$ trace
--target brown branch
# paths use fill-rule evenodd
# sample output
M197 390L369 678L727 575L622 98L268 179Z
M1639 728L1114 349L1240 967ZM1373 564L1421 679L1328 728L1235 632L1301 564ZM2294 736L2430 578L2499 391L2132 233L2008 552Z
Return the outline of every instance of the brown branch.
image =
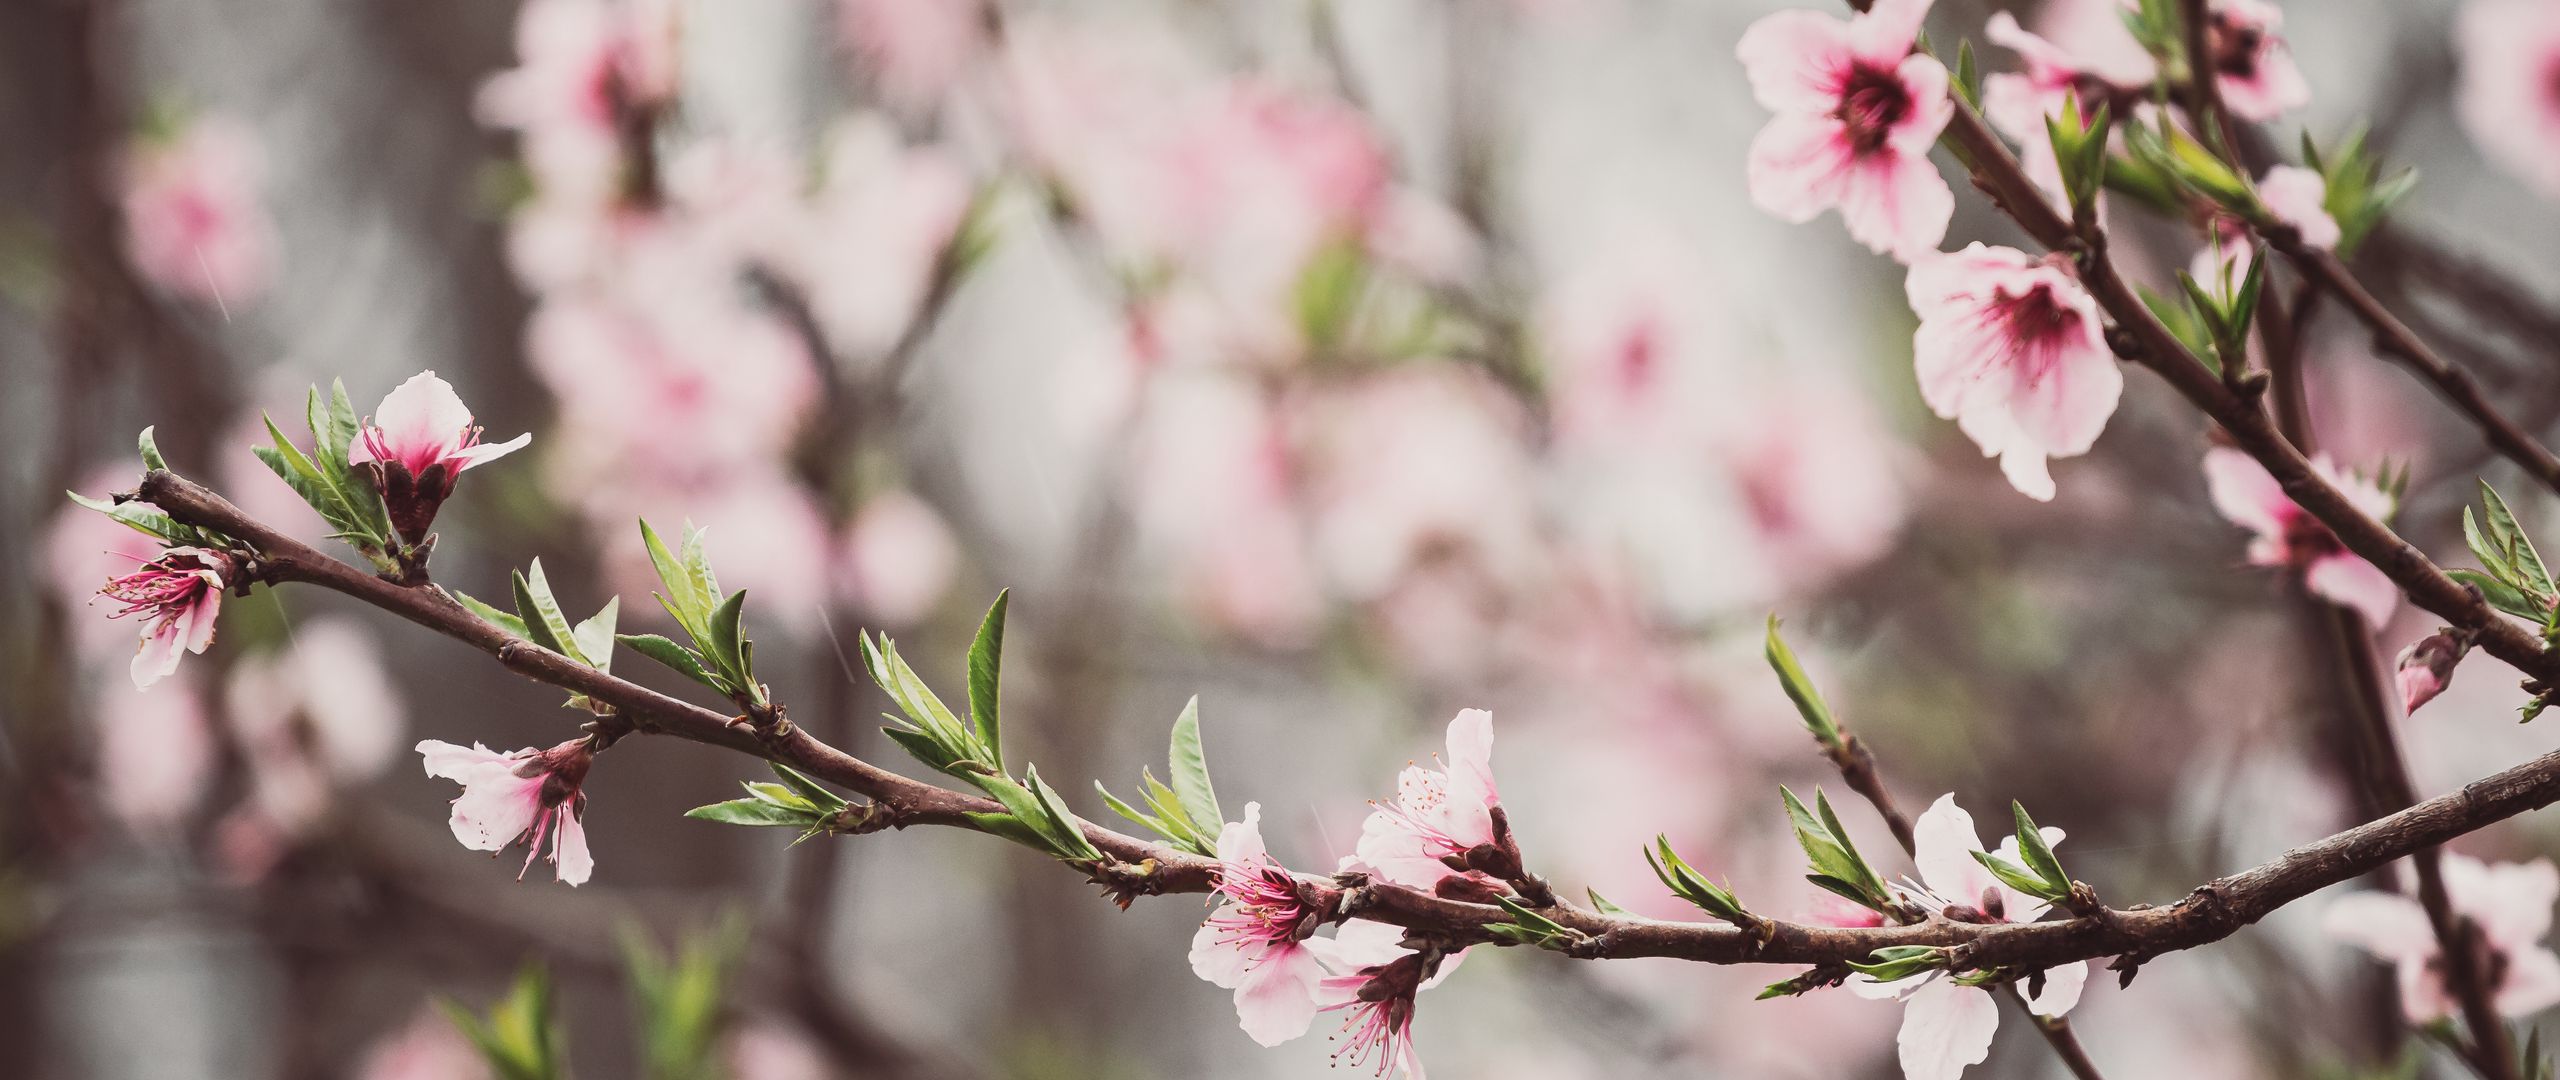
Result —
M1584 957L1664 957L1711 963L1839 964L1896 944L1952 948L1957 969L2037 969L2108 956L2153 957L2218 941L2286 904L2425 848L2560 800L2560 752L2554 752L2387 817L2298 848L2259 866L2207 884L2176 904L2031 924L1967 924L1935 919L1906 926L1846 929L1768 922L1759 938L1728 926L1603 915L1562 906L1546 914L1589 938ZM937 825L977 830L969 815L1001 812L1000 804L905 777L852 757L798 730L768 739L733 724L729 715L673 698L542 649L479 619L432 585L402 586L338 562L250 517L218 495L165 469L145 475L138 495L180 521L230 537L255 551L261 581L308 583L347 595L488 653L520 675L612 705L630 731L678 737L784 763L872 799L887 826ZM1511 920L1499 907L1444 899L1401 886L1301 877L1307 899L1339 914L1401 926L1456 946L1488 942L1487 925ZM1202 893L1211 889L1214 861L1085 823L1084 835L1113 860L1132 865L1155 861L1144 882L1153 893ZM1356 888L1357 911L1345 904Z
M2265 229L2263 236L2308 278L2342 301L2372 332L2378 350L2424 380L2479 429L2486 444L2546 487L2560 493L2560 457L2505 415L2489 399L2470 374L2443 358L2376 298L2334 254L2306 247L2292 229Z

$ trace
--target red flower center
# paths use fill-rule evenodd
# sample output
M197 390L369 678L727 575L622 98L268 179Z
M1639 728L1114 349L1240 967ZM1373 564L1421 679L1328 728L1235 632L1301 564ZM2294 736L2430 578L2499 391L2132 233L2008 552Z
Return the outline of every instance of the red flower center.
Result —
M1910 112L1911 100L1898 74L1893 69L1876 67L1861 63L1854 66L1841 93L1841 103L1835 115L1844 123L1850 144L1859 155L1873 153L1883 147L1893 127Z
M2207 44L2215 70L2222 75L2242 80L2255 77L2266 43L2266 34L2263 26L2239 24L2228 13L2214 12L2210 19Z

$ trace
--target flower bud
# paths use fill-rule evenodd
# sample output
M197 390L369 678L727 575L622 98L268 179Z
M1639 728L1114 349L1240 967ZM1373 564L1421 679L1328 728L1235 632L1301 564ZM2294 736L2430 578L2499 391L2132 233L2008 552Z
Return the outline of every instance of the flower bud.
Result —
M2468 636L2449 630L2441 630L2412 644L2398 657L2396 679L2403 698L2404 715L2413 715L2419 708L2442 692L2450 684L2455 668L2471 646Z

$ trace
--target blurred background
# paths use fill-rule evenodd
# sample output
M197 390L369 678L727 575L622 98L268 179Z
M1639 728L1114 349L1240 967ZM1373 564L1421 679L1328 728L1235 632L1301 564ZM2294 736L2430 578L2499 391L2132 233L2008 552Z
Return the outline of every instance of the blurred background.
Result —
M1910 810L1950 790L1982 815L2014 797L2071 834L2062 855L2113 902L2158 901L2357 820L2337 669L2295 584L2242 562L2247 538L2205 502L2202 422L2141 373L2093 455L2057 463L2061 498L2034 504L1916 399L1899 271L1823 223L1790 229L1748 206L1741 161L1759 125L1732 44L1773 3L1660 0L448 0L443 3L19 0L0 11L0 998L0 1073L42 1080L485 1076L433 1000L485 1005L530 961L550 970L581 1076L646 1076L622 942L735 935L716 1073L742 1080L1321 1076L1324 1038L1260 1051L1185 961L1198 903L1158 898L1121 913L1037 855L948 829L806 843L679 818L757 774L741 757L643 737L605 757L588 783L595 880L574 890L459 848L408 748L421 738L548 746L574 730L557 698L428 633L305 588L232 602L215 649L147 693L126 678L134 631L86 601L136 540L60 497L132 486L134 432L151 423L175 467L315 543L321 523L249 455L264 410L293 432L306 387L342 377L361 410L422 368L451 380L495 439L533 432L532 450L473 475L442 515L437 580L488 597L536 555L571 609L622 597L626 632L660 620L633 519L699 523L793 718L868 758L916 773L875 730L885 702L846 660L857 628L886 630L948 695L979 612L1012 587L1008 733L1086 815L1108 818L1089 781L1127 790L1193 693L1228 804L1258 799L1276 855L1327 869L1459 707L1495 711L1501 784L1535 870L1650 915L1683 914L1640 857L1656 832L1770 914L1818 912L1774 795L1833 780L1757 655L1773 611ZM2358 121L2423 183L2361 258L2368 280L2517 414L2551 427L2560 209L2478 151L2455 111L2453 4L2327 0L2286 27L2316 99L2271 132L2333 138ZM1752 1003L1782 971L1499 951L1429 996L1417 1030L1433 1070L1450 1077L1888 1076L1898 1009L1836 993ZM2316 899L2212 949L2161 959L2126 991L2098 981L2073 1020L2111 1077L2377 1076L2405 1055L2385 969L2318 933ZM2403 531L2445 554L2474 476L2506 474L2332 310L2311 332L2312 404L2342 463L2413 465ZM2515 726L2512 673L2483 656L2405 734L2427 795L2549 748L2549 725ZM2019 18L2084 48L2118 32L2108 0L2059 0ZM2192 231L2132 222L2126 256L2156 288L2197 249ZM1981 1076L2061 1075L2014 1015ZM2555 826L2529 817L2458 845L2485 858L2549 853ZM1871 813L1842 804L1863 847L1890 876L1908 870ZM1944 0L1932 35L1976 38L1995 4ZM2015 239L1979 200L1962 199L1950 242ZM2379 639L2387 657L2434 625L2405 609Z

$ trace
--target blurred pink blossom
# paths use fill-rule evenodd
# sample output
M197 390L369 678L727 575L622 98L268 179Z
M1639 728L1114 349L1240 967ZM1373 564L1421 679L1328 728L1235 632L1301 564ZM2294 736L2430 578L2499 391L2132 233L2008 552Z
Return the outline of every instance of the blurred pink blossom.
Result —
M894 103L905 109L922 111L935 104L953 89L977 55L985 49L989 15L977 0L838 0L837 9L840 34L865 71Z
M497 852L520 842L529 849L519 881L549 841L556 879L574 886L587 882L594 869L581 818L586 797L582 786L594 754L582 737L545 750L525 749L501 754L476 743L467 748L433 739L417 744L427 775L455 781L465 789L454 801L449 825L457 840L470 850Z
M515 36L520 65L493 77L482 87L476 107L483 122L520 132L525 161L545 193L591 202L612 201L622 184L621 111L654 108L670 100L676 91L677 29L673 0L529 0L520 11Z
M1297 507L1292 452L1284 426L1257 386L1218 372L1181 372L1155 381L1133 451L1136 519L1142 543L1166 559L1181 603L1210 625L1272 647L1300 646L1312 635L1323 612L1321 587L1306 547L1302 511Z
M2399 605L2400 589L2376 567L2344 547L2327 527L2295 504L2262 465L2241 450L2219 446L2207 452L2204 467L2212 503L2225 518L2255 533L2247 554L2252 565L2289 568L2301 573L2311 592L2362 614L2371 628L2382 628ZM2387 520L2397 505L2392 495L2361 474L2341 474L2325 454L2313 458L2314 471L2342 492L2351 504L2378 520Z
M1758 101L1776 114L1751 145L1748 179L1754 204L1790 223L1806 223L1826 209L1838 208L1852 239L1907 263L1937 249L1952 215L1954 194L1927 155L1954 112L1945 68L1935 59L1911 48L1931 0L1884 0L1848 20L1809 10L1787 10L1765 17L1747 30L1736 47Z
M1900 1061L1906 1080L1955 1080L1966 1067L1985 1060L2000 1017L1997 1002L1988 991L1960 985L1942 969L1887 983L1859 973L1845 984L1858 995L1905 1002L1904 1020L1898 1039ZM1940 797L1915 823L1915 863L1925 889L1902 889L1908 899L1932 909L1961 910L1963 919L1980 922L2031 922L2045 914L2049 904L2006 886L1973 856L1984 850L1971 818L1949 795ZM2087 963L2075 962L2045 970L2042 992L2028 996L2027 1007L2038 1016L2061 1017L2078 1002L2087 977ZM2016 836L2008 836L1994 854L2013 863L2021 863ZM2048 845L2062 840L2060 829L2043 829Z
M2325 251L2335 247L2342 237L2342 230L2325 208L2326 184L2320 173L2303 167L2281 165L2271 168L2257 183L2258 199L2279 222L2293 227L2306 247ZM2216 288L2227 265L2235 288L2247 271L2253 254L2254 234L2241 222L2218 212L2209 217L2210 241L2198 251L2189 272L2209 289Z
M2310 88L2281 36L2282 10L2264 0L2212 0L2206 46L2211 55L2221 97L2234 116L2262 123L2310 103Z
M386 672L380 649L369 634L343 618L322 618L294 628L282 650L243 658L233 669L225 693L226 715L251 766L255 795L263 812L277 824L295 831L317 823L331 787L376 776L397 758L405 720L400 699Z
M2560 956L2541 944L2551 925L2554 902L2560 900L2560 875L2549 859L2491 865L2462 854L2442 855L2442 876L2452 910L2478 928L2486 954L2481 968L2494 976L2495 1007L2502 1016L2526 1018L2560 1002ZM2455 1009L2439 968L2440 947L2426 912L2412 898L2369 890L2341 898L2328 906L2322 925L2331 934L2395 965L2404 1012L2413 1024L2427 1025L2451 1016Z
M1248 802L1243 820L1224 824L1217 841L1217 894L1223 903L1200 927L1188 952L1192 969L1200 978L1232 991L1242 1029L1261 1046L1275 1046L1304 1034L1318 1011L1317 990L1328 971L1303 934L1322 921L1325 913L1304 907L1294 877L1267 854L1259 828L1260 804Z
M878 114L860 114L839 122L829 136L822 187L812 201L807 222L788 256L793 275L807 292L814 311L838 349L855 359L874 360L896 344L920 311L941 260L957 236L973 197L973 182L964 167L944 148L903 145L894 125Z
M110 682L101 682L91 700L91 713L98 727L98 770L105 807L133 832L144 835L161 835L182 825L208 792L217 748L195 679L181 676L172 687L150 695Z
M265 165L261 146L247 126L226 116L197 119L172 134L139 139L128 151L121 173L127 255L138 272L158 287L191 300L221 305L253 299L273 278L275 258L275 225L259 198Z
M809 492L773 463L715 477L704 487L626 488L587 504L589 518L603 528L608 579L624 594L644 594L660 586L632 519L643 518L656 522L686 521L705 530L724 588L749 590L760 598L754 617L793 633L817 629L828 597L822 586L839 552L825 517Z
M2087 452L2118 404L2124 379L2103 336L2103 324L2094 300L2062 266L2007 247L1988 247L1977 242L1958 252L1933 257L1914 264L1907 279L1908 299L1921 321L1913 342L1922 398L1939 417L1953 419L1987 456L1997 456L2012 486L2032 498L2049 501L2056 492L2046 460Z
M202 654L212 643L223 597L239 570L238 560L224 552L196 547L170 547L137 569L112 579L97 592L102 597L124 605L111 619L142 615L141 641L129 669L136 688L145 689L176 671L183 653Z
M1389 881L1427 890L1459 872L1442 861L1452 855L1462 859L1473 849L1496 842L1490 811L1500 800L1490 766L1493 738L1490 712L1472 708L1459 713L1447 727L1447 756L1441 770L1411 764L1399 775L1397 799L1391 804L1378 804L1365 821L1356 849L1358 860Z
M451 1019L434 1009L423 1009L407 1026L382 1038L366 1053L359 1080L487 1080L489 1072L480 1055L454 1025ZM775 1080L756 1075L742 1080Z
M834 1080L836 1074L821 1051L805 1037L769 1022L751 1021L739 1026L728 1038L726 1058L730 1080Z
M2462 66L2456 104L2463 125L2484 156L2546 198L2560 199L2560 8L2542 0L2469 0L2460 11L2455 36Z
M1292 410L1299 444L1306 448L1307 497L1316 515L1316 553L1331 579L1353 600L1383 597L1409 571L1452 559L1473 562L1492 583L1508 583L1528 571L1539 555L1525 420L1511 399L1472 372L1449 365L1415 364L1360 381Z
M948 591L960 561L954 535L931 505L905 489L889 489L870 496L855 514L846 531L840 560L842 593L870 619L891 626L913 625L930 614Z
M69 610L94 601L102 583L131 572L135 566L158 558L165 545L153 537L65 499L59 506L45 532L45 562L57 603ZM122 654L133 639L132 630L104 618L72 618L72 641L86 660L99 661ZM140 477L133 468L117 466L96 470L77 489L88 497L104 499L117 490L131 491Z
M1714 435L1760 544L1763 562L1779 586L1796 591L1816 587L1838 573L1865 565L1887 552L1909 511L1901 469L1904 451L1856 385L1811 366L1794 367L1746 399L1750 406L1719 426Z

